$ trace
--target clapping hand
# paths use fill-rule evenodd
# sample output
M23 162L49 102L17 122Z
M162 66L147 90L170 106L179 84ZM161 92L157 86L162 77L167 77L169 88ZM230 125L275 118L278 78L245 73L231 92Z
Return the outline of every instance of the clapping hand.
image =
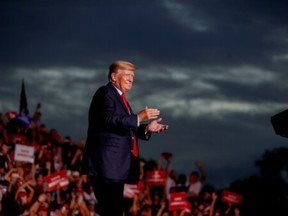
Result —
M149 132L155 133L159 133L163 131L168 129L168 125L160 124L160 122L162 119L163 118L159 118L157 119L156 119L150 122L147 126L146 130Z
M149 108L147 107L145 108L138 113L138 117L140 122L144 122L149 120L158 118L158 117L160 113L160 111L159 110L154 108Z

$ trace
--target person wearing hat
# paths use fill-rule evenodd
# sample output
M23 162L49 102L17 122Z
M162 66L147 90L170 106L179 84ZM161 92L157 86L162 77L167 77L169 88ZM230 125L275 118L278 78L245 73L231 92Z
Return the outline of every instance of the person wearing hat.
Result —
M140 165L138 147L138 139L149 140L152 133L158 133L168 129L168 125L161 124L160 111L154 108L145 108L135 115L126 99L126 95L132 88L136 69L135 65L129 62L120 60L114 62L109 66L108 80L108 84L101 87L96 91L92 99L89 110L89 118L86 145L85 144L82 162L81 173L89 176L98 202L98 211L101 216L123 216L123 211L122 207L124 183L137 184L139 180L139 169Z

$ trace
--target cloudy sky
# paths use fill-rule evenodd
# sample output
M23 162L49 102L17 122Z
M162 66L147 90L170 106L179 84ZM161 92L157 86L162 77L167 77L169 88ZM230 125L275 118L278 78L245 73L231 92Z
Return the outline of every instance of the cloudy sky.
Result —
M136 74L133 90L127 95L135 113L146 106L160 108L163 122L169 124L169 130L153 136L150 142L140 142L142 155L146 159L157 159L161 151L171 151L174 155L172 167L180 173L188 174L196 169L194 162L200 160L207 172L207 182L217 187L226 187L231 182L237 179L244 179L259 172L254 164L255 160L260 159L265 151L288 145L287 139L276 135L270 121L271 116L288 108L288 85L287 81L288 51L288 4L286 0L153 0L128 0L118 1L114 0L60 1L47 0L26 1L1 0L0 5L0 70L1 74L0 97L0 112L18 111L21 81L24 77L30 113L34 112L37 101L42 103L43 122L50 128L56 128L62 136L70 135L75 141L86 137L87 114L91 98L95 90L101 85L106 84L108 67L113 60L123 59L135 63L139 68Z

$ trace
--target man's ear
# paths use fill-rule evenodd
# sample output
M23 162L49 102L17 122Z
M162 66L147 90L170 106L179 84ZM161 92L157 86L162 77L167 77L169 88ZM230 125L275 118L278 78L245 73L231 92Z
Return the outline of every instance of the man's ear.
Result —
M115 82L116 80L116 74L114 73L112 73L111 76L112 81Z

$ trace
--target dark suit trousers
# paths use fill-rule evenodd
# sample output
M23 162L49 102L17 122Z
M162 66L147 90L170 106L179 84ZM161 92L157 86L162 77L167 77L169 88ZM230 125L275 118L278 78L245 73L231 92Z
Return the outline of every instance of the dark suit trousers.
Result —
M96 213L100 214L100 216L123 216L123 197L124 183L122 182L114 182L104 181L94 176L89 176L91 183L93 187L94 193L98 202L96 209Z

